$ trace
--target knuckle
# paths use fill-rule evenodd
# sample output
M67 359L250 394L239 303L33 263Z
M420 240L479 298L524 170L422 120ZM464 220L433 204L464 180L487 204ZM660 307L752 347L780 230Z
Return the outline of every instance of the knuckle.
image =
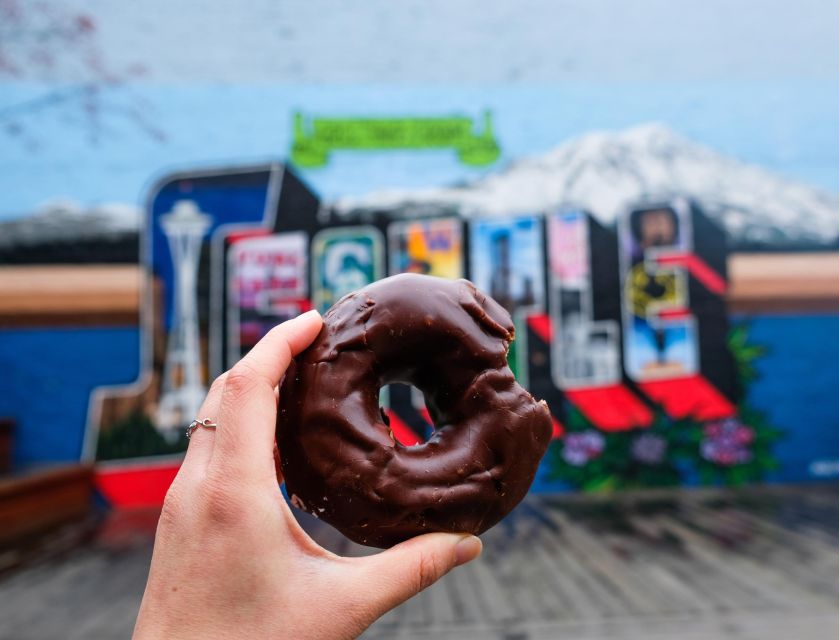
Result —
M274 327L269 331L278 344L274 345L275 348L291 351L286 327L281 324Z
M225 392L235 397L241 397L248 394L254 387L257 383L258 379L253 370L247 365L240 362L233 367L228 373L225 380L224 385Z
M417 592L424 590L436 582L443 573L441 564L435 555L430 553L421 553L416 561L414 578Z
M224 388L228 375L227 371L215 378L211 385L209 390L209 394L213 394L221 392Z
M242 521L243 509L241 502L238 498L235 488L223 479L208 475L202 487L204 511L204 515L210 523L219 525L228 526L234 523Z
M165 530L169 530L175 527L182 519L183 507L183 503L180 490L177 483L173 483L168 489L164 499L158 523L158 527Z
M286 327L281 324L274 327L266 334L266 338L271 343L271 350L280 351L284 359L291 360L294 356L288 337Z

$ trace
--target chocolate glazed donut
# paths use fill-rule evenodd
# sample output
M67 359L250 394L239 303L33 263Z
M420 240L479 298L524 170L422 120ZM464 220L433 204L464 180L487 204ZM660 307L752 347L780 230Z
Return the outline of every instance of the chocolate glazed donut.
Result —
M333 525L351 540L370 546L387 547L414 536L433 531L481 533L498 522L525 496L551 437L552 425L546 404L537 401L517 383L507 364L507 352L515 330L507 311L468 282L405 274L378 281L339 300L324 316L324 328L311 346L292 363L281 386L277 436L287 490L293 504ZM427 443L406 447L395 439L379 406L379 388L391 382L411 383L423 392L436 428Z

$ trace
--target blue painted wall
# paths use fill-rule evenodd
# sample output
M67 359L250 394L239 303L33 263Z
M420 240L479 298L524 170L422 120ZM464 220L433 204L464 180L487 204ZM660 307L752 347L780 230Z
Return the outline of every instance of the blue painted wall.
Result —
M25 329L0 331L0 416L12 417L17 423L12 463L16 469L50 462L78 460L81 456L90 392L99 385L130 383L139 373L140 336L137 327L109 328Z
M40 463L77 460L81 454L90 392L98 385L128 383L135 379L139 370L139 331L134 327L109 328L0 330L0 415L14 417L19 424L14 452L14 465L18 468ZM839 461L839 339L839 315L812 315L808 316L757 316L750 319L752 342L768 347L769 353L757 363L762 377L752 385L750 401L757 407L768 413L773 424L785 430L785 435L776 446L776 454L782 466L769 477L771 481L790 482L825 479L812 473L814 461ZM539 477L534 488L540 490L561 488Z

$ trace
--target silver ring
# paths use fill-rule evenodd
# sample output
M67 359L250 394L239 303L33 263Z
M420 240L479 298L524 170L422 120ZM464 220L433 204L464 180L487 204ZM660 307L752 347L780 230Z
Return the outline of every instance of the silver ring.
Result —
M193 433L197 428L202 427L212 429L216 429L218 425L214 422L209 419L204 419L202 420L193 420L187 428L186 431L186 435L187 439L190 439Z

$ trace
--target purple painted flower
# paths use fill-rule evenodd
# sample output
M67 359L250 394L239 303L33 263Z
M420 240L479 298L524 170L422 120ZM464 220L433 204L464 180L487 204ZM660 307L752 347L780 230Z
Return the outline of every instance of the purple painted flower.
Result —
M667 450L667 443L664 438L653 434L646 433L639 436L632 442L631 449L632 456L638 461L644 464L652 465L659 464L664 460Z
M582 466L601 454L605 446L605 439L598 431L589 430L582 432L576 432L567 434L564 439L564 444L561 455L566 462L574 466Z
M704 459L722 466L730 466L746 463L752 459L752 453L748 447L754 440L755 436L754 430L750 427L741 423L737 418L734 417L706 424L703 429L705 438L700 445L700 453Z

